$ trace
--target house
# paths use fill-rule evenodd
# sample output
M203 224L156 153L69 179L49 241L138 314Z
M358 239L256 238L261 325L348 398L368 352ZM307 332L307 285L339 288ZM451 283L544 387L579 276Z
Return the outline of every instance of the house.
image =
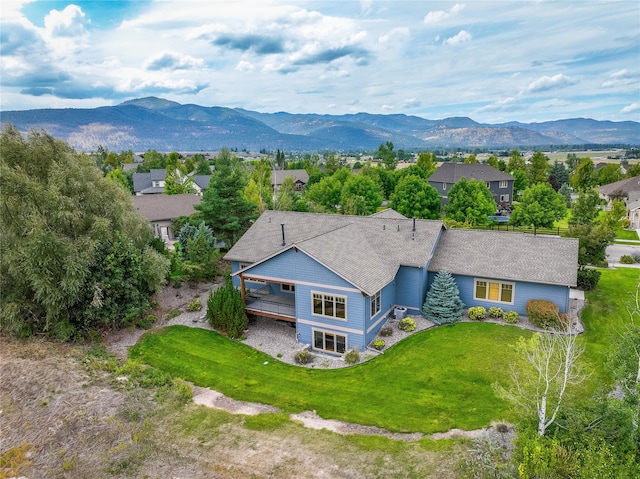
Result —
M578 239L512 233L447 229L441 221L408 219L391 209L368 217L295 212L265 211L224 257L231 262L233 282L241 290L248 313L289 321L295 325L299 342L310 345L315 350L338 354L354 348L365 350L389 316L398 313L420 314L428 289L438 271L445 269L451 272L458 283L462 298L466 305L498 306L524 314L528 299L548 299L557 304L561 313L569 310L569 291L577 282Z
M631 201L640 194L640 176L629 178L605 185L603 185L598 188L599 194L602 199L606 200L609 207L614 199L621 199L628 205L630 201Z
M172 241L176 239L170 228L171 225L175 219L181 216L189 216L195 212L194 206L200 203L201 199L199 196L191 194L169 195L151 195L146 194L142 195L132 196L134 207L138 213L149 221L153 229L154 235L162 239L166 242Z
M486 164L468 164L452 162L444 162L428 179L429 184L435 188L441 196L443 205L448 203L447 195L449 190L463 177L469 180L473 179L485 182L491 193L497 205L506 208L510 208L513 200L513 192L514 178L507 174Z
M134 194L137 195L160 194L164 193L166 173L166 169L153 169L146 173L134 173L133 178ZM195 175L190 177L193 181L196 194L200 195L208 186L212 175Z
M286 178L292 178L294 183L294 191L302 191L304 187L309 180L309 177L307 171L303 169L294 169L292 170L273 170L271 177L272 186L275 194Z

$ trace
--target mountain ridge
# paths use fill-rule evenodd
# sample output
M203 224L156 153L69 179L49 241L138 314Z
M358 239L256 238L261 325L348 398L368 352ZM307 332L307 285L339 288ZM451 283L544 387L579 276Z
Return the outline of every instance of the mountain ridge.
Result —
M207 107L194 104L183 104L157 97L146 97L126 101L114 106L104 106L88 109L41 109L0 112L0 122L13 124L20 130L43 129L55 137L65 140L78 150L91 151L103 146L113 151L124 150L145 151L152 148L161 151L216 151L223 147L254 150L318 151L322 150L359 151L376 149L380 144L390 140L398 148L472 147L499 148L570 145L640 145L640 123L632 121L619 122L594 120L587 118L572 118L542 122L524 123L515 121L498 124L481 124L467 117L453 117L435 120L404 114L371 114L364 112L342 115L277 113L263 113L244 109L215 106Z

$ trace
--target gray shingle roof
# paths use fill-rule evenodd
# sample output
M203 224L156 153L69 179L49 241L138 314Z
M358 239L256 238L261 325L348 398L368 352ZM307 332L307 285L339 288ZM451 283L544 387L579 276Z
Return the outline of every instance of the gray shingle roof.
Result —
M429 267L429 271L439 271L445 269L451 273L493 279L518 280L539 283L572 286L577 286L578 240L574 238L564 238L551 236L463 229L448 229L443 233Z
M133 178L134 192L141 192L150 188L152 188L153 181L161 181L165 179L166 175L166 169L153 169L146 173L134 173Z
M272 184L277 186L281 185L286 178L292 178L294 182L299 180L306 184L309 180L308 172L304 169L294 169L292 170L273 170L271 178Z
M195 212L194 205L199 204L201 200L199 196L192 194L184 194L180 195L152 195L132 196L132 200L135 208L140 215L150 221L172 220L182 216L188 216Z
M505 173L486 164L443 163L428 179L429 182L447 183L456 184L463 176L468 180L474 179L484 181L514 181L513 177Z
M604 195L610 195L615 192L619 191L625 195L628 195L630 191L636 191L640 190L640 175L635 177L629 178L605 185L599 187L599 192Z
M416 229L414 233L412 219L369 216L370 217L274 211L266 211L260 217L226 255L224 259L252 263L258 263L294 245L369 295L373 294L392 281L400 265L423 267L431 257L438 237L443 228L442 221L416 220ZM285 225L285 246L282 246L282 235L281 224Z
M192 178L194 182L200 189L204 191L207 188L209 184L211 179L211 175L193 175Z

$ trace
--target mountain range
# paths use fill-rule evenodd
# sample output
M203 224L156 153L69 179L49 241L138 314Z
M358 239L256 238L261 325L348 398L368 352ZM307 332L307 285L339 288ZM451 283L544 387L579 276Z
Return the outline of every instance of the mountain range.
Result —
M363 151L377 149L380 144L390 140L397 149L452 147L507 148L516 147L551 147L563 145L640 145L640 123L634 121L616 122L579 118L533 123L480 124L467 117L456 117L434 120L401 114L384 115L363 113L339 115L261 113L238 108L206 107L193 104L183 104L155 97L129 100L118 105L84 109L41 109L0 112L0 122L12 124L22 131L31 129L44 130L53 136L66 141L79 151L94 151L100 145L112 151L132 150L140 153L152 148L161 151L216 151L223 147L251 150L320 151Z

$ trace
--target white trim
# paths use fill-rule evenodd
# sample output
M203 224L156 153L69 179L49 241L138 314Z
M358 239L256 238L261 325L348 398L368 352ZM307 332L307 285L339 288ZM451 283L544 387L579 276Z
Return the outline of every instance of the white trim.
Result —
M381 322L385 320L394 308L393 307L388 310L382 315L380 317L377 321L368 328L367 328L366 332L367 334L377 327Z
M501 194L500 197L500 202L508 202L510 201L509 198L510 195L508 194Z
M501 180L499 184L499 188L508 188L508 181L504 180Z
M484 301L493 303L506 304L513 305L515 301L515 289L516 283L508 281L487 279L488 278L474 278L473 285L473 299L477 301ZM511 292L511 301L509 302L499 300L493 300L488 298L489 294L489 283L495 283L499 285L499 297L502 298L502 285L509 285L512 287ZM478 281L486 283L486 298L480 298L476 296L477 290L477 285Z
M372 320L376 315L380 313L381 309L381 291L383 290L379 290L379 291L370 296L369 295L370 302L369 300L370 308L370 320ZM372 309L372 304L377 304L377 308L374 312ZM377 297L377 302L376 300Z
M295 284L293 283L280 283L280 291L282 292L291 293L295 293Z
M296 280L294 284L299 285L343 291L344 292L351 292L362 293L362 290L355 288L350 288L323 284ZM291 283L291 279L285 279L274 277L259 275L243 275L245 281L249 281L252 279L259 281L273 282L276 283L286 282ZM233 274L235 275L240 272L238 272Z
M363 331L347 327L324 323L326 322L318 322L304 319L296 318L297 323L308 325L313 327L315 326L321 328L329 328L338 331L359 335L363 335Z
M314 316L340 321L346 322L348 321L347 300L347 296L337 295L331 292L326 292L310 290L311 302L311 315ZM335 299L340 298L344 300L344 313L345 317L343 318L336 316L315 313L314 308L314 295L318 295L322 296L322 308L324 312L325 297L334 297L334 307L337 313L337 309L336 305L339 303Z
M444 182L442 184L442 190L445 191L447 190L447 184L448 183Z

